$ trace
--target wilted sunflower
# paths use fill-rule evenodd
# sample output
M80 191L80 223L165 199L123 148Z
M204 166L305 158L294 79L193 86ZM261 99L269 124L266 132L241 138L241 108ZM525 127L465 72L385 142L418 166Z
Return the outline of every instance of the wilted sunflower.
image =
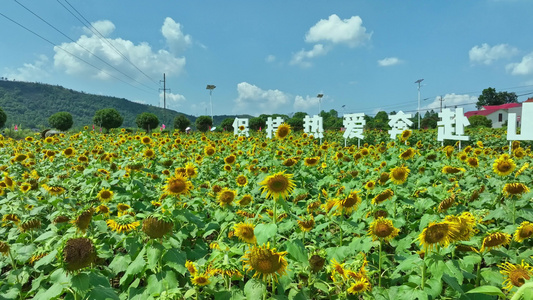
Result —
M419 236L417 240L420 240L420 245L424 247L424 252L430 251L438 245L445 247L451 242L456 239L460 232L460 228L458 224L446 221L437 223L432 222L425 228Z
M245 206L249 204L253 201L253 197L249 194L246 194L242 196L241 199L238 200L237 203L240 206Z
M236 182L238 186L243 187L247 185L248 184L248 180L246 176L241 174L242 175L237 176L236 181Z
M293 191L295 187L294 181L292 180L293 174L286 174L282 171L269 176L268 176L262 181L260 183L262 191L262 194L267 193L266 198L272 197L276 202L280 197L286 199Z
M529 163L526 162L515 174L515 177L517 177L521 174L526 170L529 168Z
M368 230L368 235L371 235L373 240L381 240L388 241L392 239L398 235L399 229L395 228L391 220L383 218L384 217L379 217L372 222Z
M315 157L308 157L304 158L304 165L307 166L315 166L319 163L320 159L321 158L317 156Z
M368 278L364 277L361 277L360 279L351 284L347 291L350 294L356 295L370 290L371 288L370 282L369 282Z
M341 280L346 280L347 277L346 270L344 267L345 264L344 263L342 264L338 262L337 261L334 257L331 261L331 266L330 264L331 272L331 279L335 282L339 281L338 276L342 277L341 278Z
M290 167L294 165L298 162L298 159L291 157L289 158L287 158L283 163L284 166Z
M68 240L65 244L62 250L62 260L64 268L68 271L76 271L82 269L91 265L95 260L97 256L95 247L91 239L82 237L80 238L72 238Z
M410 170L406 167L402 165L394 168L390 170L389 176L392 182L396 184L401 184L405 183L409 174Z
M144 219L142 226L142 231L150 237L150 238L155 239L163 237L166 234L172 231L174 225L171 219L170 219L158 214L153 214L155 215L151 215Z
M493 170L497 175L504 176L508 175L513 172L513 171L516 167L516 165L513 160L512 160L508 154L503 154L494 162L493 166Z
M444 166L442 169L442 173L447 174L454 174L462 172L465 172L465 169L463 168L459 168L451 166Z
M503 189L503 192L505 196L510 197L516 196L518 199L522 194L530 192L530 190L525 184L521 183L506 183Z
M0 253L4 256L8 256L9 254L10 247L9 244L8 244L4 242L0 241Z
M312 215L311 216L303 220L297 220L298 225L300 229L304 232L308 232L312 230L315 224L315 221Z
M22 232L26 232L32 230L37 229L41 227L41 221L38 219L34 218L30 218L30 219L20 223L19 227Z
M220 206L223 207L231 206L236 196L236 191L227 188L223 188L218 194L217 196L217 200Z
M400 158L404 160L408 160L414 157L417 151L410 147L400 154L399 157Z
M377 195L373 198L371 203L376 205L380 204L385 201L391 199L394 194L394 192L390 189L386 189Z
M84 233L86 233L85 232L89 226L95 209L91 208L89 209L84 211L80 213L76 219L70 222L72 223L76 226L78 230Z
M109 201L113 198L114 194L111 190L103 188L103 189L98 192L97 197L100 201L104 202L108 202Z
M501 269L500 273L506 277L502 284L506 290L510 291L514 287L521 287L525 282L525 281L530 279L533 274L533 267L526 263L522 260L521 264L512 264L508 262L505 262L497 266Z
M343 214L348 215L350 214L355 210L356 210L362 200L358 194L361 191L351 191L349 195L345 198L341 200L336 200L337 210L341 213L345 213Z
M489 251L492 249L500 247L509 244L509 243L511 239L511 235L506 233L500 232L493 232L495 233L490 233L483 239L482 246L480 250L482 252L486 250Z
M514 240L518 242L522 242L526 239L527 239L533 236L533 223L527 221L523 221L517 229L514 234Z
M175 174L175 176L169 177L166 181L167 183L165 187L165 192L171 195L177 196L184 195L189 195L191 190L193 189L193 187L192 183L185 178L182 174Z
M243 257L243 264L247 271L253 270L255 272L253 277L262 277L263 282L268 282L270 278L271 278L277 281L278 276L286 274L287 265L288 265L285 255L287 255L287 252L277 252L276 249L271 249L269 244L267 244L259 247L255 245L249 249L247 251Z
M460 215L449 215L445 217L445 221L448 221L459 225L459 233L456 238L456 240L463 241L467 241L478 232L475 228L476 224L475 217L469 212L464 212Z
M276 137L279 139L283 139L287 137L290 134L291 130L291 126L285 123L282 123L277 129L276 133Z
M2 218L2 226L9 226L8 223L8 222L12 222L16 225L20 222L20 218L15 214L4 214Z
M446 198L439 203L438 210L439 212L443 212L447 210L455 204L455 194L452 194L452 195Z
M106 222L107 226L112 230L118 233L127 233L131 231L136 229L139 225L140 227L140 222L135 220L131 215L126 214L122 216L115 219L108 219Z
M238 237L240 240L250 244L256 244L257 242L256 237L254 233L254 225L247 223L239 223L234 225L234 235Z

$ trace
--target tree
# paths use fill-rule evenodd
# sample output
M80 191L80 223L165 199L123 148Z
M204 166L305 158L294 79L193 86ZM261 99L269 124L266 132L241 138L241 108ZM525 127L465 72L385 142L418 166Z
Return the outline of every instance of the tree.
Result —
M57 112L48 118L48 122L50 126L61 131L66 131L71 128L73 124L73 120L72 115L68 112Z
M7 118L7 116L5 112L4 112L2 108L0 108L0 128L4 126L6 122Z
M421 127L424 128L436 128L439 120L438 113L437 113L432 110L431 111L427 111L424 116L421 120Z
M123 122L123 118L117 110L113 108L105 108L107 109L102 109L95 112L93 119L94 124L102 127L107 131L113 128L117 128L121 126Z
M249 128L256 131L260 129L264 129L266 126L266 120L260 117L254 117L249 120Z
M517 95L513 92L510 93L506 92L498 92L493 88L488 88L483 90L481 95L479 96L477 101L476 106L478 110L483 106L501 105L508 103L518 103Z
M191 121L188 119L182 114L179 114L181 115L175 117L174 120L174 129L177 129L182 132L185 132L186 128L190 126L191 125Z
M385 130L389 130L390 126L388 125L389 119L389 118L388 114L384 111L379 111L370 121L366 123L367 128L372 129Z
M207 116L200 116L196 119L195 123L197 130L202 131L200 132L205 132L209 130L213 123L211 117Z
M155 114L151 113L144 112L140 114L139 114L136 119L136 123L138 127L143 129L149 132L153 129L157 127L159 124L159 120L157 116Z
M299 118L293 117L285 121L292 127L290 128L294 131L299 131L304 129L304 122L303 118Z
M232 118L225 118L221 123L220 127L224 130L226 131L230 131L230 132L234 130L233 125L234 119Z
M491 128L492 126L492 120L488 119L486 116L480 115L474 115L468 118L470 125L472 128L481 127L486 127Z

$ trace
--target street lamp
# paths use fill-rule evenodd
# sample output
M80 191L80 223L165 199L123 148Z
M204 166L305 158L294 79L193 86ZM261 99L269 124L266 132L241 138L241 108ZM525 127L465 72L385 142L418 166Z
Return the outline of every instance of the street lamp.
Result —
M418 84L418 128L420 131L420 92L421 82L425 79L420 79L414 82Z
M210 109L212 121L214 124L213 114L212 97L212 92L214 88L215 90L216 86L214 85L210 85L208 84L206 88L206 89L210 90Z
M319 106L319 114L318 114L320 117L321 109L321 99L323 96L323 94L319 94L317 95Z

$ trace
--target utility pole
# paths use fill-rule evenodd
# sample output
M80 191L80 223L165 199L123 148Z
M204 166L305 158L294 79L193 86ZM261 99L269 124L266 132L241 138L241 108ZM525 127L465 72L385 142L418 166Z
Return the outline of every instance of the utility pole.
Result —
M166 92L167 90L170 91L170 89L167 89L166 86L166 75L164 72L163 76L163 80L161 81L160 79L160 82L163 82L163 89L160 88L159 91L163 90L164 98L163 115L163 119L167 118L166 117Z
M441 95L439 100L440 102L440 111L442 114L442 109L443 103L445 100Z

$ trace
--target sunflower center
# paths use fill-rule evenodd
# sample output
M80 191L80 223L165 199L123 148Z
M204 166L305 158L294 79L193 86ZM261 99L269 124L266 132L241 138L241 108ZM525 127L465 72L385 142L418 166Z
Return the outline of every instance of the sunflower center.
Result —
M226 191L220 195L220 201L224 203L229 203L233 201L234 199L234 194L232 192Z
M448 224L435 224L427 229L425 239L428 244L431 244L438 243L445 239L446 236L448 231Z
M253 269L260 273L267 274L273 273L277 271L281 268L280 258L279 255L272 254L268 249L263 249L256 252L254 256L258 257L252 257L251 261L251 265Z
M511 163L510 165L507 161L504 161L500 162L497 166L498 170L503 173L504 173L510 170L511 168Z
M288 181L285 177L281 176L276 176L270 180L269 184L270 190L272 190L274 192L281 192L285 191L288 185Z
M174 180L171 182L169 182L168 189L171 193L173 193L177 194L181 193L187 189L187 185L186 185L185 181L181 180Z
M516 270L511 271L509 275L509 279L514 286L518 287L522 286L525 282L525 281L530 279L530 276L527 271L521 268L514 269Z
M343 206L346 207L351 207L357 203L357 198L355 197L350 196L346 198L342 203Z
M527 238L533 235L533 225L526 225L528 226L524 226L519 232L519 236L522 238Z
M387 237L391 234L393 230L388 224L382 223L378 223L376 226L374 231L375 235L381 238L383 238Z

